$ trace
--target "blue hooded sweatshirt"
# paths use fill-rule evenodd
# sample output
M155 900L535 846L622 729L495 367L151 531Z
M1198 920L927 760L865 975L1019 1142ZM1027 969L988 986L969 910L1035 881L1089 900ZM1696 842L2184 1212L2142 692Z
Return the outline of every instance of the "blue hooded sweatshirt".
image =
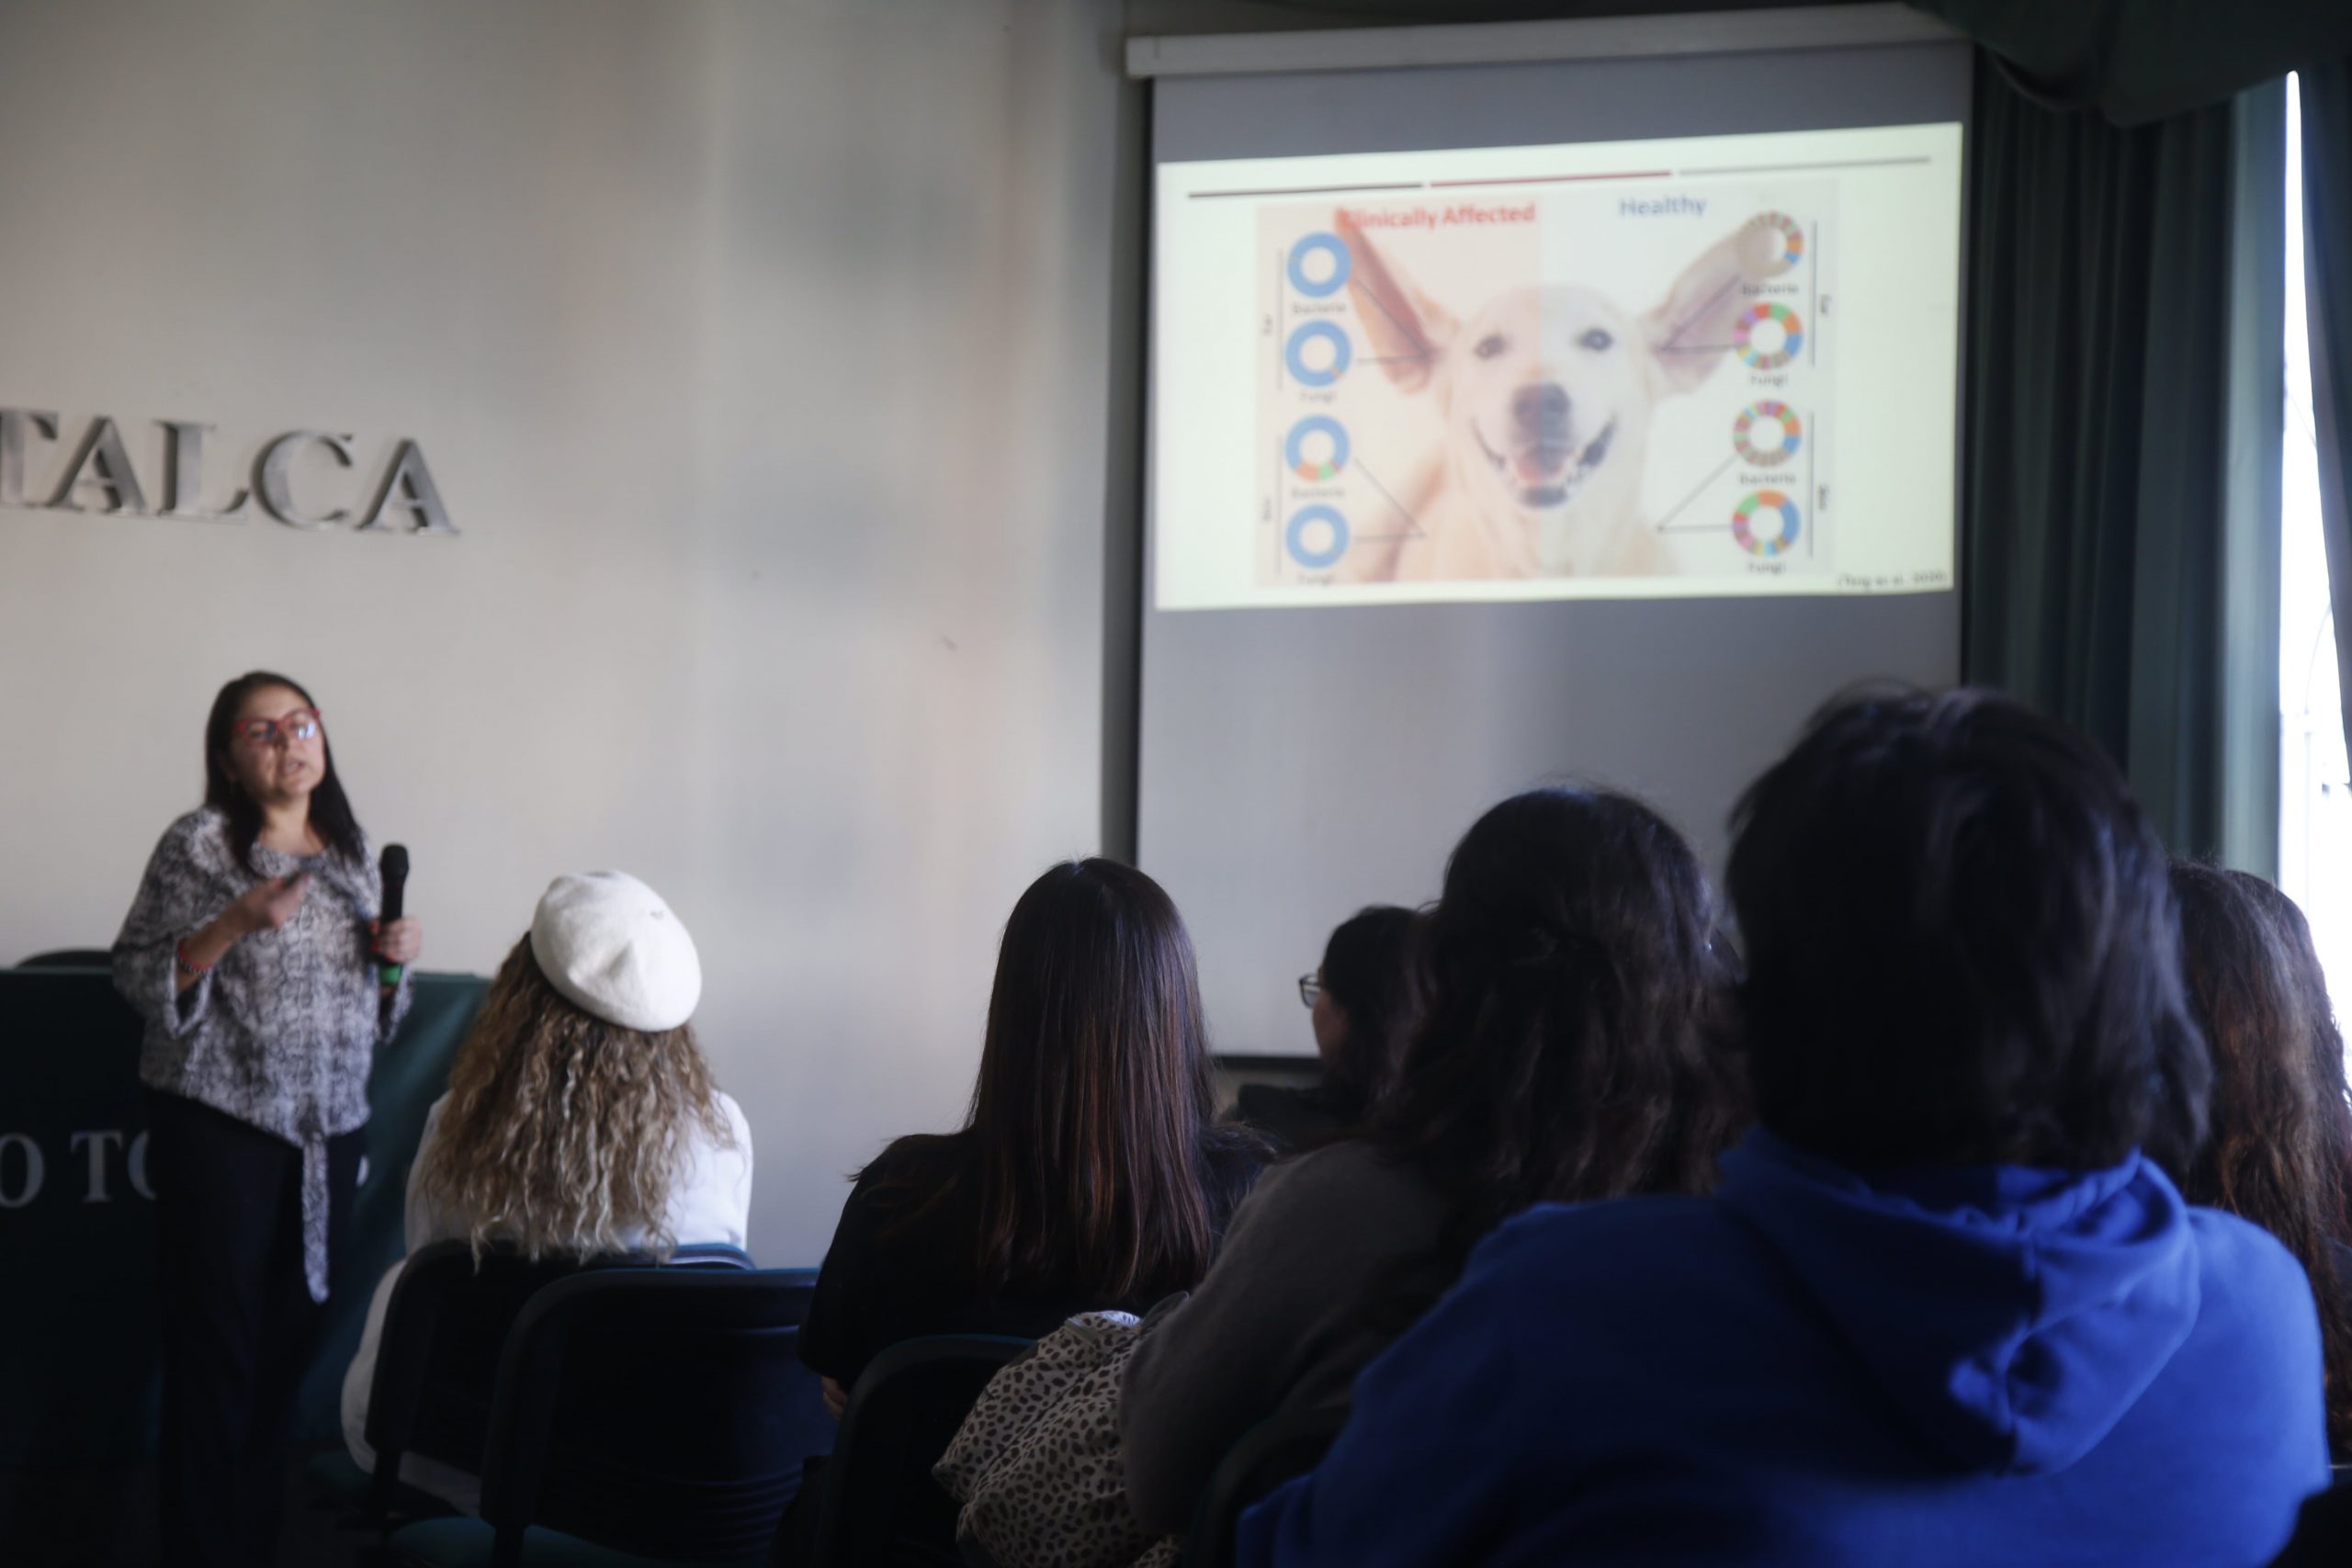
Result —
M2030 1568L2058 1564L2256 1568L2284 1546L2302 1498L2328 1483L2319 1333L2310 1289L2291 1255L2256 1226L2186 1202L2162 1171L2139 1157L2088 1175L2012 1168L1926 1168L1862 1177L1759 1132L1726 1158L1714 1196L1537 1208L1508 1224L1476 1251L1458 1288L1359 1379L1351 1421L1318 1471L1278 1491L1243 1517L1238 1561L1283 1568L1414 1568L1441 1564L1737 1564L1748 1568Z

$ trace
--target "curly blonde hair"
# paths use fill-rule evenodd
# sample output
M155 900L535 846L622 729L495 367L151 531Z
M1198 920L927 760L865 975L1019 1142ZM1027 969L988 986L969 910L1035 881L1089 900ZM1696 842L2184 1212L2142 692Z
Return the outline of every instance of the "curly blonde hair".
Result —
M642 1248L662 1257L676 1246L666 1222L673 1189L684 1178L691 1130L697 1124L724 1147L734 1138L690 1024L656 1033L629 1030L594 1017L557 992L540 969L526 935L507 956L453 1066L437 1139L417 1171L421 1193L446 1209L469 1217L470 1239L478 1257L488 1241L512 1242L526 1256L592 1256L630 1250L631 1232L643 1235Z

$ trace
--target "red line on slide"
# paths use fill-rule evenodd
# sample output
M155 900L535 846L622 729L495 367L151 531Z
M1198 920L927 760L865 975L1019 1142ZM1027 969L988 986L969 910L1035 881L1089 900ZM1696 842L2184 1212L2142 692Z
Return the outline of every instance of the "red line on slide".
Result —
M1655 178L1670 177L1672 171L1659 170L1508 178L1434 180L1428 183L1433 187L1443 187L1542 183L1563 183L1634 178Z

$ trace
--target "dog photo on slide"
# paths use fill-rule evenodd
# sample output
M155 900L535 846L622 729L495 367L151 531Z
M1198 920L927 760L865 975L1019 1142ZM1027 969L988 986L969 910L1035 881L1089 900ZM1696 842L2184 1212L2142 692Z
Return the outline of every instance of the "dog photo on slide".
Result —
M1827 294L1821 249L1835 191L1815 184L1764 189L1679 185L1663 188L1464 194L1463 199L1302 203L1262 209L1261 521L1257 577L1264 584L1362 584L1827 571L1818 514L1828 484L1822 440L1831 384L1819 318Z

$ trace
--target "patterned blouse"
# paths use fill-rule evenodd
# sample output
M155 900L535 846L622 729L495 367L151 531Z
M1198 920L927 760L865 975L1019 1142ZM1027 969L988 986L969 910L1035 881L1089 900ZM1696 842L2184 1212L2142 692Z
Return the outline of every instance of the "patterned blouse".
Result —
M114 983L145 1021L140 1077L150 1087L202 1103L295 1145L302 1153L301 1202L306 1282L313 1301L328 1297L326 1139L358 1129L368 1121L367 1089L374 1050L390 1036L410 1003L406 976L387 999L380 995L366 926L380 910L380 878L369 849L356 865L332 852L302 860L256 844L249 868L232 860L225 815L209 807L181 817L164 833L113 948ZM299 871L312 874L302 906L282 929L260 931L239 940L207 975L181 992L175 980L177 945L257 882Z

